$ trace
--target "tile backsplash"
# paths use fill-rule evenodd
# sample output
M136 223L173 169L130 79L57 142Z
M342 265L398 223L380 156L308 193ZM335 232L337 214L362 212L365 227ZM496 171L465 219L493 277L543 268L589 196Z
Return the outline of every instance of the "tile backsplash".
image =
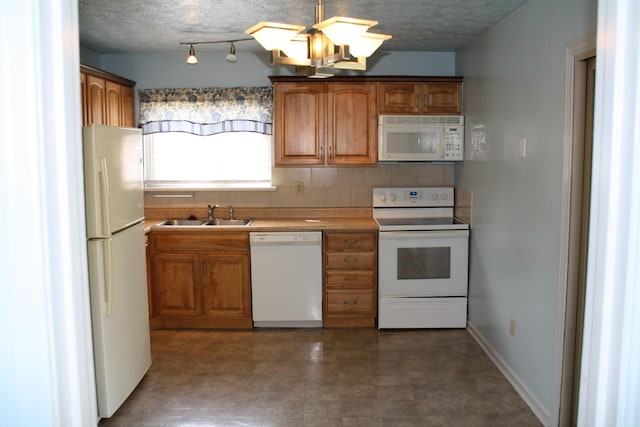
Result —
M195 191L192 197L153 197L154 193L146 192L145 207L178 207L205 206L210 203L225 205L231 204L235 207L333 207L348 208L371 207L371 198L372 186L453 186L454 165L448 164L405 164L380 165L372 167L313 168L309 167L293 168L274 168L272 178L276 190L253 190ZM296 193L296 182L302 182L303 186L302 194Z

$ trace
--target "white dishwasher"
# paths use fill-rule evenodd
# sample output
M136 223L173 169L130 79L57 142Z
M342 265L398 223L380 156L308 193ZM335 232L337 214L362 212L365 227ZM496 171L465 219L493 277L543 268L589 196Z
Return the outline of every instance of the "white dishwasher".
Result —
M322 327L322 233L318 231L308 231L304 232L250 232L252 304L253 322L255 327Z

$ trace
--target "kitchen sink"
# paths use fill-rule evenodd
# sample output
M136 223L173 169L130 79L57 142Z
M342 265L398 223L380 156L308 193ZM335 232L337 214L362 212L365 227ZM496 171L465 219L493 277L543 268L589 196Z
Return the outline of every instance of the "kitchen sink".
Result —
M213 220L208 220L202 225L207 226L243 226L250 225L253 221L253 219L217 219Z
M197 220L188 219L184 220L176 219L169 219L161 222L156 225L163 226L180 226L184 227L195 226L201 226L208 221L206 220Z
M188 219L184 220L178 219L168 219L156 224L158 226L181 227L189 227L212 226L245 226L250 225L253 221L253 219L225 219L203 220L198 220Z

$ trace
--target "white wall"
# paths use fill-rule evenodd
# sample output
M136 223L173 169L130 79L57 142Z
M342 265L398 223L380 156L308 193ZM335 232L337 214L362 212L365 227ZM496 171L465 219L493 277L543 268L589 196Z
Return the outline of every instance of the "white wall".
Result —
M472 190L472 232L470 256L470 292L469 309L470 323L520 381L542 413L537 415L547 418L551 406L556 300L558 282L563 154L565 49L568 42L596 31L596 0L530 0L523 7L475 40L458 55L458 73L465 76L465 102L467 159L474 126L483 126L486 132L487 156L482 160L467 160L456 168L456 185ZM519 147L521 138L527 139L527 156L520 159ZM513 338L510 333L510 318L516 319L516 332Z
M77 0L25 0L0 2L0 62L2 66L0 120L0 222L3 226L0 232L0 336L2 340L0 355L0 422L3 426L84 427L98 424L91 338L91 324L86 252L80 105Z

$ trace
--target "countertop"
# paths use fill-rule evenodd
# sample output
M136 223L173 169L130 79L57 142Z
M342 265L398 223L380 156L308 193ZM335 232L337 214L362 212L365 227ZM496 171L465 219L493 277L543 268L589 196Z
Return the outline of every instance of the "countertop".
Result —
M174 232L178 231L201 232L248 231L290 231L307 230L330 231L378 231L377 223L373 220L371 208L255 208L239 207L235 209L235 218L254 218L253 222L246 226L206 226L184 227L159 226L155 225L166 219L207 218L207 208L186 207L188 208L145 208L145 232ZM216 209L217 214L224 218L228 218L230 214L227 206Z
M288 218L256 218L251 224L244 226L196 226L190 227L160 226L156 225L164 219L145 219L145 232L175 232L179 231L200 232L234 232L245 231L249 232L262 231L306 231L310 230L327 231L377 231L378 227L372 217L325 217L303 218L294 217Z

